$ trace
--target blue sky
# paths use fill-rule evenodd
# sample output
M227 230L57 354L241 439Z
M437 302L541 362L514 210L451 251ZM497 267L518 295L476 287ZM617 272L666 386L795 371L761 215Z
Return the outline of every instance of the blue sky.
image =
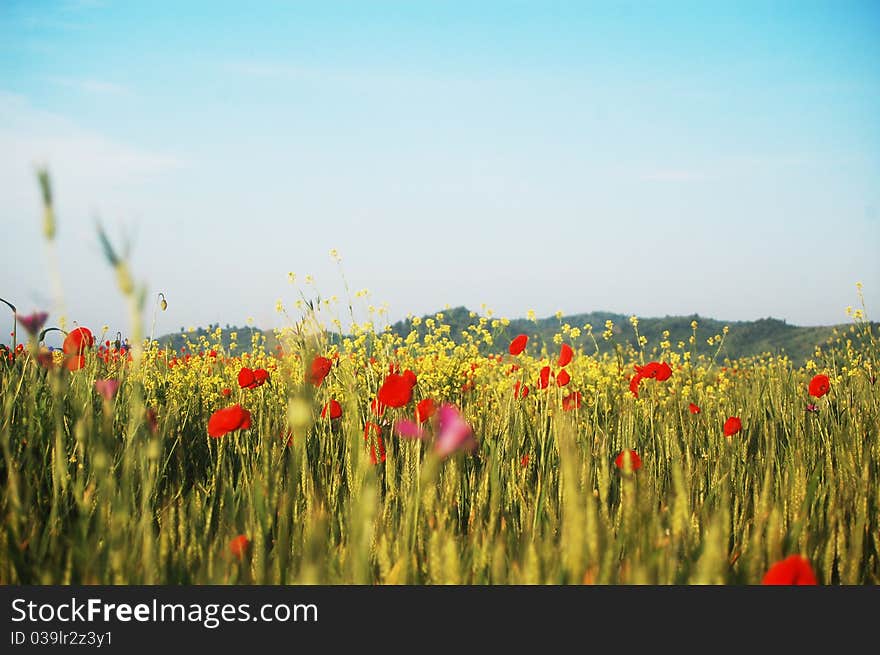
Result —
M134 275L168 296L169 311L158 318L157 333L211 323L280 325L274 302L299 297L286 273L312 274L324 296L344 293L339 273L327 251L337 248L351 289L369 288L373 304L387 303L391 319L461 304L511 316L609 310L648 316L695 313L731 320L776 316L800 325L845 322L844 307L856 303L854 284L862 280L871 317L880 307L880 7L875 3L298 2L230 3L0 2L0 219L7 244L0 268L2 295L26 310L51 307L34 165L48 163L55 183L59 225L58 244L67 316L83 325L125 327L124 306L98 248L93 221L100 216L113 237L132 237Z

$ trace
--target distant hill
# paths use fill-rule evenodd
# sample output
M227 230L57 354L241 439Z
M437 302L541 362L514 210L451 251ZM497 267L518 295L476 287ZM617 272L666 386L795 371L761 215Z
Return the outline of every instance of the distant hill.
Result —
M698 323L697 341L698 352L714 353L715 347L707 344L706 339L722 332L724 326L730 327L718 359L735 358L766 353L787 354L797 366L810 357L815 347L826 342L835 326L806 327L791 325L781 319L765 318L753 321L722 321L693 314L688 316L639 317L639 333L648 339L647 351L659 344L663 331L668 330L673 348L680 341L687 341L692 333L691 324L695 319ZM581 330L581 340L587 352L593 349L592 342L585 338L584 325L591 324L601 351L607 351L610 345L601 338L606 320L611 320L615 326L615 338L617 342L635 344L635 336L627 315L599 311L589 313L539 319L535 322L527 319L512 319L506 328L500 329L494 345L486 348L486 352L503 352L512 337L522 333L529 335L531 353L545 345L550 352L556 351L556 347L552 342L553 335L566 323ZM269 349L274 348L276 342L272 331L261 332L258 328L225 326L221 340L225 349L229 347L231 334L236 332L238 348L244 351L249 350L253 334L265 334ZM444 322L450 326L450 338L457 341L462 331L479 319L470 317L470 310L464 307L442 310ZM219 325L214 325L192 332L179 332L158 337L161 345L179 351L189 341L198 342L200 335L211 335ZM405 336L415 329L423 336L426 331L424 319L431 318L436 314L428 314L423 317L420 325L414 328L411 319L403 320L392 325L392 331Z
M167 334L156 338L161 348L169 349L179 353L181 349L186 347L188 342L198 343L204 335L211 344L215 341L214 334L220 324L214 324L204 328L200 327L192 331L187 331L182 328L179 332ZM268 344L271 343L274 348L275 338L271 330L264 331L254 327L239 327L227 325L222 330L220 342L223 348L228 350L232 341L232 335L235 334L237 346L241 351L247 352L251 350L251 345L254 335L264 335Z
M668 329L670 341L674 348L680 340L686 342L693 333L690 323L698 321L697 342L698 352L714 352L716 347L707 345L706 339L722 332L725 326L730 327L718 359L728 357L732 359L769 352L775 354L786 353L798 366L810 357L816 346L826 342L835 326L802 327L789 324L783 320L768 318L751 321L723 321L694 314L687 316L639 317L638 329L640 334L648 339L647 350L659 344L663 332ZM593 348L592 341L585 341L584 324L590 324L601 352L611 348L601 337L607 319L613 321L616 342L635 344L636 339L628 315L598 311L589 313L539 319L535 322L525 319L510 319L510 324L500 334L492 351L502 352L514 335L524 333L530 336L530 345L547 346L548 351L555 352L557 348L552 342L553 335L566 323L581 330L587 352ZM443 311L444 322L450 325L453 338L474 321L467 308L460 307ZM391 327L395 332L406 335L412 328L411 320L397 322ZM424 322L417 329L424 335Z

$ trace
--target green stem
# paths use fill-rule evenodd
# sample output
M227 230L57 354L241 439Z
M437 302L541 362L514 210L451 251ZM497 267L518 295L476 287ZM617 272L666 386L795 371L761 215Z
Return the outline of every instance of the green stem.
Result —
M11 350L14 351L17 345L17 311L16 307L4 299L0 298L0 302L2 302L8 306L12 310L13 314L13 320L12 343Z

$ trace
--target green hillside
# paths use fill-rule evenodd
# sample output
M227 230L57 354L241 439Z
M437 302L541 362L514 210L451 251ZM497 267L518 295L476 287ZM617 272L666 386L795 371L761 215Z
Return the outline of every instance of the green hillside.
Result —
M714 353L716 346L708 346L706 339L720 333L726 325L730 328L719 355L719 360L768 353L788 355L794 363L799 365L810 356L816 345L821 345L830 337L835 326L796 326L774 318L766 318L753 321L723 321L695 315L639 318L638 332L648 339L647 350L659 344L664 331L669 330L669 339L674 347L679 341L687 341L692 334L691 321L698 321L697 346L700 351ZM498 328L495 344L485 350L502 352L511 338L520 333L528 334L533 348L546 346L549 351L554 351L553 336L566 323L581 330L581 341L588 352L594 349L592 341L586 336L584 326L591 324L601 352L611 347L601 337L606 321L613 321L616 342L635 344L635 335L627 315L598 311L589 313L539 319L535 321L524 319L511 319L508 326ZM239 351L249 351L253 336L263 334L270 349L275 347L275 338L271 331L261 332L258 328L227 326L222 330L222 346L228 350L234 333ZM464 306L442 311L444 322L450 326L450 337L455 339L478 319ZM163 347L170 347L179 352L189 342L198 343L200 336L213 334L219 325L213 325L191 332L181 332L162 336L158 340ZM414 329L423 336L426 329L424 320L415 328L410 319L392 324L392 331L404 336ZM838 330L848 327L838 324ZM421 318L432 318L434 313Z
M707 345L707 339L721 333L725 325L730 328L718 358L735 358L766 353L787 354L796 364L800 364L810 356L816 346L825 342L832 334L834 326L803 327L791 325L782 320L771 318L740 322L722 321L693 314L688 316L672 316L648 318L639 317L638 329L640 334L648 339L647 350L659 344L664 331L669 330L669 339L674 347L679 341L687 341L693 333L691 323L697 320L697 348L714 353L717 347ZM495 348L500 351L514 335L524 333L530 336L531 342L539 346L544 345L551 351L557 349L552 343L553 336L566 323L583 331L586 324L591 325L601 352L611 347L601 337L606 321L613 321L616 342L635 345L636 337L627 315L598 311L590 313L540 319L533 321L525 319L511 319L509 325L500 332ZM468 309L459 307L443 312L445 322L451 326L451 335L456 335L474 321ZM411 321L401 321L391 327L395 332L406 334L412 329ZM588 351L595 347L592 342L582 334L580 338ZM417 329L424 332L423 322Z

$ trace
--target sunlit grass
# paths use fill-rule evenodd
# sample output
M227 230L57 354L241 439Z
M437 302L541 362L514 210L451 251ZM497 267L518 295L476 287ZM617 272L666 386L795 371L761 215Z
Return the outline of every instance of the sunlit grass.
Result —
M341 354L320 388L304 381L313 353L338 354L320 339L287 342L283 356L267 354L257 343L251 354L234 356L216 343L195 344L190 358L148 347L138 367L124 357L87 355L85 368L71 372L58 363L46 369L26 350L0 368L4 534L0 573L5 583L459 583L756 583L771 563L795 552L807 555L822 583L877 583L880 493L877 389L865 364L876 361L876 346L870 334L857 332L824 349L812 366L830 375L831 393L814 400L806 392L811 373L771 356L714 368L704 360L679 363L668 381L643 380L638 401L627 390L636 352L598 359L578 351L569 367L573 380L564 388L537 389L538 370L556 358L528 354L485 357L444 337L442 323L436 320L429 343L369 332ZM428 443L402 439L391 430L393 420L413 416L414 403L424 397L456 403L473 426L480 448L435 462ZM369 406L392 363L419 376L412 403L375 418ZM211 413L237 401L252 414L252 427L212 440L205 429ZM369 420L380 425L387 459L373 466L363 430ZM254 389L240 389L236 380L241 366L267 368L271 381ZM632 474L618 472L613 459L624 449L636 449L644 465ZM95 380L121 379L119 391L109 401L96 392ZM252 543L242 561L231 554L230 541L241 533ZM721 426L730 415L742 417L743 431L725 439ZM321 408L334 398L344 410L340 419L320 418ZM579 409L562 411L562 397L577 389L583 394ZM532 386L527 398L513 396L517 381ZM290 402L308 411L291 425ZM150 408L159 419L154 433L146 416Z

